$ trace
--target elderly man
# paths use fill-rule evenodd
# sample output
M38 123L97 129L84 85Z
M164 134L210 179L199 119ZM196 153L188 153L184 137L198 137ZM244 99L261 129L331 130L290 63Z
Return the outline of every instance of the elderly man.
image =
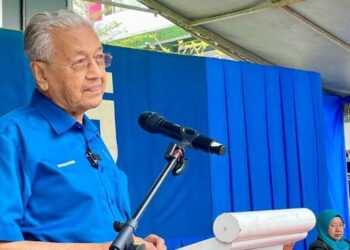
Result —
M35 15L30 21L25 31L24 40L25 48L36 83L36 87L29 105L11 112L0 119L0 249L38 249L42 250L49 249L108 249L116 234L113 229L114 220L125 222L130 216L130 209L126 175L115 164L96 128L83 112L96 107L101 103L106 84L106 67L110 65L112 57L104 53L100 41L87 20L67 10L61 10L51 13L45 12ZM144 243L147 250L165 250L164 240L154 234L143 239L134 237L136 243Z

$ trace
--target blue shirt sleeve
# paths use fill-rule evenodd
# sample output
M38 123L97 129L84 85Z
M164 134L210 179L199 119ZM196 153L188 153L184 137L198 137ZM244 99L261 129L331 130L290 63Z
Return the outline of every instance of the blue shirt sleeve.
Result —
M16 241L23 240L23 235L21 229L21 224L24 208L24 203L29 197L28 179L26 177L20 162L20 150L16 141L10 131L5 131L0 134L0 209L0 241Z

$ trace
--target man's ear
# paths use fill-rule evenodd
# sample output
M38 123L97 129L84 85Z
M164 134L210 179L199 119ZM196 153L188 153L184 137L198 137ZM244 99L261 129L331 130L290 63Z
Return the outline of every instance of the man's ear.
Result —
M31 69L37 85L38 89L44 92L48 90L49 88L48 80L46 74L47 69L47 65L43 62L37 61L32 61L30 64Z

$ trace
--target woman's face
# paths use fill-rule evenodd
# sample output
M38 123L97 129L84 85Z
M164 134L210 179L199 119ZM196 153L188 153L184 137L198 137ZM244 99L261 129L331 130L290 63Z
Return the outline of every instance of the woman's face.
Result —
M344 224L340 217L334 217L329 224L328 229L328 233L331 238L337 241L341 239L342 239L344 231Z

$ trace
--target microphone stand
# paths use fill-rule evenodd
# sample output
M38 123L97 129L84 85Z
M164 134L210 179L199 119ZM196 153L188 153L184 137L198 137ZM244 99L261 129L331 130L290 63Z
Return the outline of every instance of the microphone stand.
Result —
M126 223L121 223L117 221L114 222L114 229L119 233L116 239L112 243L109 248L109 250L145 250L144 244L138 245L134 244L133 235L138 226L138 222L143 214L145 210L165 179L171 171L174 176L180 175L183 171L188 161L184 156L184 153L187 146L191 145L190 141L185 139L179 143L170 143L165 154L165 158L168 162L163 169L161 173L152 186L149 191L147 195L135 213L132 218L128 219Z

